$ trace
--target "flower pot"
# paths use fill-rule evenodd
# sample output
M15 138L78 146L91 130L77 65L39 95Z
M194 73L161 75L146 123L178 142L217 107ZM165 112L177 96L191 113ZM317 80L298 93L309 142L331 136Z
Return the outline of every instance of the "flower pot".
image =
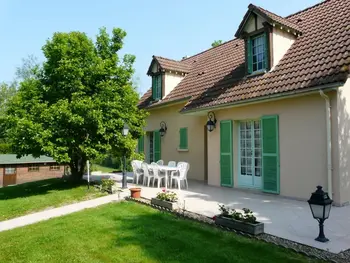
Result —
M141 198L141 188L130 188L131 196L131 198Z
M152 198L151 200L151 204L159 206L172 210L174 210L178 209L178 205L177 202L172 202L161 200L156 198Z
M240 221L234 219L228 218L221 216L219 216L215 218L215 223L224 227L230 228L239 231L251 234L252 235L256 235L264 233L264 223L258 222L254 224L246 222Z

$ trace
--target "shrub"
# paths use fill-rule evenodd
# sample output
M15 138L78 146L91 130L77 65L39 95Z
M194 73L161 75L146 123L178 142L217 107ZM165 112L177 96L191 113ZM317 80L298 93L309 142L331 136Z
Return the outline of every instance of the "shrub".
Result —
M172 202L176 202L178 199L177 194L175 192L163 190L163 191L158 193L156 197L158 199L164 201Z
M102 179L102 185L101 190L104 191L110 192L112 191L112 187L115 183L115 181L111 179Z
M224 205L219 205L220 215L221 216L228 218L234 219L240 221L246 222L254 224L257 223L256 218L251 210L247 208L243 208L243 213L239 212L234 209L231 209L227 207Z

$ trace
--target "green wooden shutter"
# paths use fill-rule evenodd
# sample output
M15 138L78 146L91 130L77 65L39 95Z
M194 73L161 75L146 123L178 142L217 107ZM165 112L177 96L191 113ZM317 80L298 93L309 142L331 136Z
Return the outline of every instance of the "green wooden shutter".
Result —
M233 187L233 164L232 141L232 122L231 120L227 120L225 121L221 121L220 124L220 170L221 186Z
M268 35L269 37L268 33L265 32L264 35L264 48L265 46L264 53L265 58L264 63L264 67L267 71L268 68L269 60L268 53L269 55L268 48L269 48L268 45Z
M152 76L152 99L155 100L157 96L156 93L156 77L154 76Z
M158 86L157 84L158 90L157 95L157 99L161 99L162 97L162 75L160 75L162 74L158 75L157 80L158 78Z
M144 153L144 136L141 136L138 140L138 153Z
M247 70L248 74L251 74L252 72L252 52L251 39L248 37L246 41L246 46L247 44L246 48L247 56L246 55L247 61L246 60L247 65Z
M161 139L159 131L154 131L154 138L153 136L154 144L154 161L156 162L161 159Z
M187 128L180 128L179 134L180 138L179 150L180 149L188 149L188 137Z
M278 194L280 191L280 184L279 161L279 134L278 130L279 128L278 119L278 115L272 116L266 116L262 117L262 153L263 175L263 189L265 192L276 193Z

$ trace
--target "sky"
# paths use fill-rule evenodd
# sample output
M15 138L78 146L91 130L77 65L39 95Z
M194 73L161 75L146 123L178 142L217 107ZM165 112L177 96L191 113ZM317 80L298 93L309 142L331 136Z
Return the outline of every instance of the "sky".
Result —
M39 61L45 61L41 48L54 32L63 32L78 31L85 32L90 38L94 39L100 27L106 27L109 32L115 27L121 28L128 33L121 54L132 54L136 56L134 79L140 93L144 93L151 85L151 80L146 73L151 62L153 54L173 59L180 59L185 56L193 55L209 48L214 40L220 40L227 41L234 38L235 33L250 3L260 6L281 16L285 16L299 11L320 2L322 0L295 0L291 1L271 0L179 0L175 1L163 0L58 0L0 0L0 81L10 82L14 79L16 68L22 65L22 59L32 55L37 57Z

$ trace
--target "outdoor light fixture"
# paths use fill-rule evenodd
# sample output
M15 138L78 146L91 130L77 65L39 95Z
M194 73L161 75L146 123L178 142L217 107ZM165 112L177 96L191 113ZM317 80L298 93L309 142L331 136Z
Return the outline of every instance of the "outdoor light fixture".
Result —
M214 112L209 112L208 115L208 120L206 126L207 126L207 130L210 132L211 132L215 129L217 120L216 120Z
M313 193L308 201L312 213L314 218L319 222L319 236L314 240L321 242L326 242L330 240L326 238L324 234L324 222L329 216L333 200L331 200L327 192L322 191L322 186L317 186L317 190Z
M129 127L126 122L123 127L122 134L124 137L128 135L129 131Z
M159 131L161 137L163 137L165 134L167 130L167 126L165 122L163 120L160 124L160 128L161 127Z
M127 183L126 166L126 154L124 151L123 162L123 172L122 187L123 189L127 188ZM128 135L129 131L129 127L126 122L125 124L124 122L124 125L122 130L122 134L125 138Z

